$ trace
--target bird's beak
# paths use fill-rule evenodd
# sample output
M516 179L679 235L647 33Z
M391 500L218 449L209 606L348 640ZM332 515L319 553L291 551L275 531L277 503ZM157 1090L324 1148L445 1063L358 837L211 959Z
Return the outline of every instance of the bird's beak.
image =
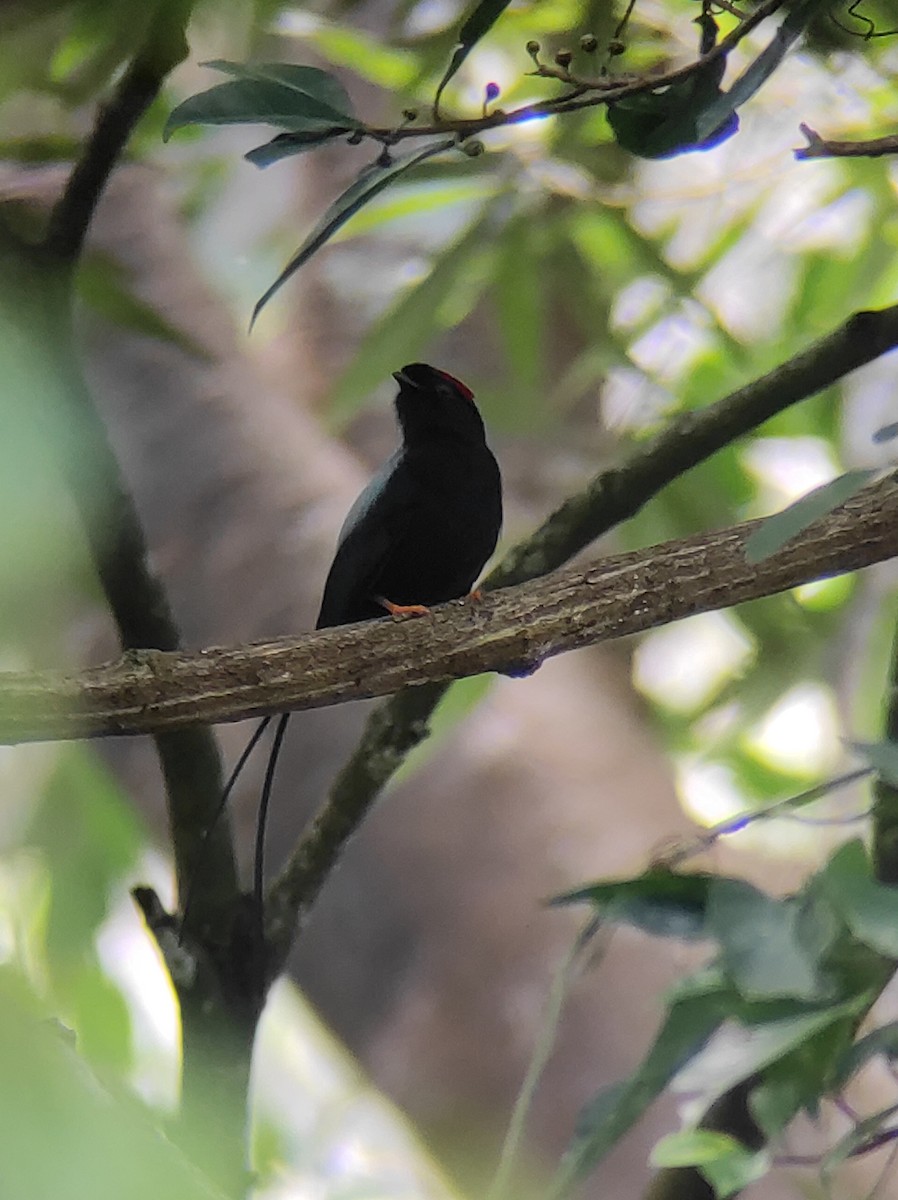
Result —
M409 386L414 386L412 382L402 369L392 373L394 379L402 386L404 385Z

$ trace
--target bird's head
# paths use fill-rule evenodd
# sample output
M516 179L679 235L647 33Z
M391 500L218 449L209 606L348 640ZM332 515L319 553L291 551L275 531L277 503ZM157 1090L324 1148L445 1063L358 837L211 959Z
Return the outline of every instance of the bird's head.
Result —
M423 363L413 363L394 373L400 389L396 401L396 410L405 440L411 442L446 436L483 443L484 437L484 426L470 389L448 373Z

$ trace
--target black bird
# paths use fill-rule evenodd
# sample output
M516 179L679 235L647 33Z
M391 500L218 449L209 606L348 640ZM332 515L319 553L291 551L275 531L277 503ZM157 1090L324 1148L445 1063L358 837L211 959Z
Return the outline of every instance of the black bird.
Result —
M395 404L402 437L401 446L355 501L344 523L325 587L316 629L407 613L426 613L430 606L467 595L497 542L502 520L501 481L498 466L486 443L484 426L470 389L447 373L420 362L393 373L400 389ZM262 791L256 846L253 896L258 915L262 908L264 826L276 765L290 713L284 713L278 718ZM247 760L272 718L264 717L237 762L221 795L220 814ZM181 922L186 924L191 899L188 893Z
M402 436L402 444L353 504L339 536L337 550L325 586L317 628L363 621L391 613L415 612L467 594L496 545L502 519L501 484L498 466L486 443L484 426L470 390L451 375L425 364L414 363L393 374L400 386L395 405Z

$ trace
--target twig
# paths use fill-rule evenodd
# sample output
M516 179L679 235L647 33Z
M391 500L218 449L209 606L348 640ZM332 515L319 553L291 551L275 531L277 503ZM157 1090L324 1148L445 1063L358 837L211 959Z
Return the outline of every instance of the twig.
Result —
M840 141L824 139L815 131L806 124L800 124L800 130L807 140L808 146L794 150L795 158L801 160L836 157L863 157L872 158L898 153L898 134L864 141Z
M564 1007L581 965L583 954L601 927L600 919L592 918L586 927L576 938L556 970L532 1055L520 1090L515 1102L506 1135L503 1142L496 1172L485 1200L505 1200L512 1194L514 1169L517 1164L523 1144L527 1119L540 1081L553 1051Z
M893 885L898 884L898 787L883 775L877 775L873 790L872 856L876 878L882 883ZM898 622L894 630L886 691L883 700L883 739L898 744Z
M391 144L410 138L425 137L455 133L461 141L493 129L615 102L628 97L664 88L687 79L718 59L727 55L746 36L764 20L782 8L786 0L765 0L734 29L705 54L684 66L661 73L637 78L630 77L621 83L612 76L601 76L595 79L579 79L573 92L506 111L496 110L475 118L442 119L428 124L391 128L365 126L360 132L376 140ZM550 68L543 73L557 77Z

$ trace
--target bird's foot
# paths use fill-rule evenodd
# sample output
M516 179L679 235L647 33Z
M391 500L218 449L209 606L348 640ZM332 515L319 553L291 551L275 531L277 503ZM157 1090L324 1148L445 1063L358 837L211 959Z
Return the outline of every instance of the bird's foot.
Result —
M417 617L431 614L431 610L426 606L418 604L406 605L396 604L383 597L376 597L376 601L385 608L388 613L395 619L403 619L407 617Z

